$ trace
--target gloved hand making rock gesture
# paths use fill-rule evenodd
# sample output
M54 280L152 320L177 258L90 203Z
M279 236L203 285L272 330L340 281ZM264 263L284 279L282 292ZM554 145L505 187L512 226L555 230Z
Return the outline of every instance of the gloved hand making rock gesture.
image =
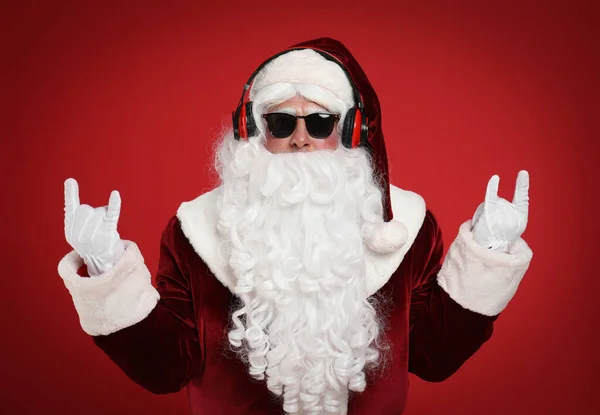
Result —
M473 217L473 237L480 246L502 252L507 252L512 243L522 235L525 230L528 219L529 198L528 194L529 186L529 173L523 169L518 174L512 203L498 196L499 177L495 175L489 180L484 201L477 209Z
M86 204L80 205L78 184L75 179L69 178L64 182L65 200L65 232L66 240L87 265L89 276L97 276L109 271L123 254L125 250L125 246L118 233L117 226L120 213L121 201L119 192L115 190L110 195L108 206L94 208Z

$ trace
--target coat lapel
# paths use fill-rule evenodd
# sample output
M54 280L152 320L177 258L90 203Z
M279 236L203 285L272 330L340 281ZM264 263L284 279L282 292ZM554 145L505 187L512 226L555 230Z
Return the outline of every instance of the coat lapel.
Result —
M184 233L195 251L207 265L216 278L233 293L236 284L234 275L220 252L222 242L217 230L218 215L217 208L217 198L221 187L218 187L199 196L194 200L182 203L177 211L177 215ZM404 190L392 185L390 193L394 218L404 224L408 232L408 238L405 244L397 251L387 254L378 254L366 248L367 282L368 298L380 289L390 278L402 261L406 253L412 245L424 220L426 212L424 198L413 192Z

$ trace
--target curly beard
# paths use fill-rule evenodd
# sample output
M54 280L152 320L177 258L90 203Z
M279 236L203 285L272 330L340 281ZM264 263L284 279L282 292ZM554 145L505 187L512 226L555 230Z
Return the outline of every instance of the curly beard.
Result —
M377 343L380 327L372 299L367 298L366 283L365 245L361 228L364 224L380 222L382 217L381 192L374 182L369 157L363 149L349 150L341 147L334 151L318 151L303 153L272 154L265 149L260 138L237 142L227 135L217 152L217 166L222 182L218 205L220 213L218 229L225 244L226 259L236 278L235 294L242 301L233 313L229 341L248 365L250 375L259 380L266 379L268 390L283 398L283 410L289 414L302 410L305 414L347 413L348 390L360 392L366 388L365 369L377 365L379 354Z

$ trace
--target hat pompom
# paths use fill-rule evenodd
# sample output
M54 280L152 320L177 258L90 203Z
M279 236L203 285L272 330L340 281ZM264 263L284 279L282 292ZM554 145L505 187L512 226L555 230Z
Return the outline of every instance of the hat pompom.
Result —
M362 227L362 234L367 245L372 251L384 254L393 252L401 248L406 242L408 238L408 233L404 224L395 220L387 222L383 222L375 224L364 224Z

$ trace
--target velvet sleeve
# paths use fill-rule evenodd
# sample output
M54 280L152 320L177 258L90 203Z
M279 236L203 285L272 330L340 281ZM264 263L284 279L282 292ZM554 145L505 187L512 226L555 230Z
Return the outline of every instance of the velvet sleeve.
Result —
M437 282L437 275L442 267L443 244L441 231L433 214L428 209L424 222L405 260L410 260L412 265L411 276L410 324L409 341L409 371L424 380L435 382L445 380L459 369L463 363L473 355L492 335L493 323L498 316L486 316L464 308L452 299Z
M178 253L187 251L181 245L187 242L176 217L172 217L162 235L160 245L160 257L156 280L157 291L161 295L157 304L147 317L135 324L107 335L94 336L93 340L125 373L131 379L149 391L155 393L170 393L179 391L201 370L203 354L199 343L189 277L184 260L178 257Z

